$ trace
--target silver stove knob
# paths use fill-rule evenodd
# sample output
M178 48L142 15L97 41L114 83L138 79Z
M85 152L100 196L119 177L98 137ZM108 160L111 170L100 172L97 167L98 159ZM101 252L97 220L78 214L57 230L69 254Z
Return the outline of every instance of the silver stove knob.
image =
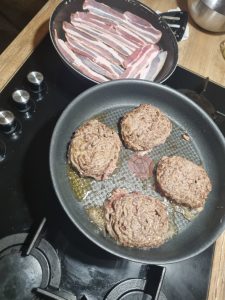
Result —
M27 79L31 87L31 89L35 92L39 92L44 89L44 84L43 86L44 81L44 77L42 73L35 71L33 71L29 73L28 72Z
M1 131L6 132L4 133L9 133L13 132L16 128L16 120L14 115L11 111L5 110L4 111L0 111L0 127Z
M29 109L30 105L30 95L28 91L24 90L17 90L12 94L12 98L18 109L18 110L23 111L27 111Z

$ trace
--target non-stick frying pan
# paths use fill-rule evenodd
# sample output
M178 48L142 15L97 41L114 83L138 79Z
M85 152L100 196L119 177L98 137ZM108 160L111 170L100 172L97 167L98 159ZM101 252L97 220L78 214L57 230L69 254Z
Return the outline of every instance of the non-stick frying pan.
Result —
M62 114L57 123L52 136L50 151L50 170L55 191L64 210L73 223L92 241L107 251L124 258L140 262L162 264L182 260L198 254L212 244L224 230L225 226L225 170L224 166L225 152L225 140L218 128L208 115L187 97L168 87L159 84L136 80L119 80L98 85L88 89L71 102ZM78 201L72 190L67 174L67 147L73 133L84 121L97 116L102 116L102 121L118 130L118 121L125 111L128 111L142 103L148 103L156 106L169 116L173 124L173 132L164 145L157 147L150 154L156 163L164 155L181 155L199 164L203 164L211 179L213 188L206 202L204 210L190 223L179 217L179 213L176 215L179 233L159 248L153 249L143 249L127 248L119 245L112 239L103 233L90 221L84 208L84 203L98 205L103 202L112 187L125 187L131 190L142 189L141 185L136 181L132 181L134 177L125 170L126 157L132 154L131 150L125 155L114 176L103 183L93 182L93 190L97 187L97 191L89 193L89 202ZM152 193L158 195L147 182L147 188L143 189L144 193ZM189 133L190 141L186 141L181 138L183 132ZM123 172L123 182L118 177L118 172Z
M165 63L162 69L156 78L154 82L163 82L172 74L176 67L178 58L178 48L176 39L173 33L170 28L165 21L161 17L148 7L138 1L134 0L101 0L101 2L121 12L129 11L133 13L150 22L155 28L159 29L162 33L161 39L158 44L161 49L168 52L167 58ZM85 80L89 80L96 83L96 81L91 79L84 75L71 64L64 56L59 49L55 40L55 32L57 32L58 37L65 40L64 30L63 32L62 25L63 21L67 21L70 22L70 18L71 14L77 11L82 11L82 8L84 0L63 0L57 7L53 13L50 20L49 30L52 42L56 50L67 66L81 79Z

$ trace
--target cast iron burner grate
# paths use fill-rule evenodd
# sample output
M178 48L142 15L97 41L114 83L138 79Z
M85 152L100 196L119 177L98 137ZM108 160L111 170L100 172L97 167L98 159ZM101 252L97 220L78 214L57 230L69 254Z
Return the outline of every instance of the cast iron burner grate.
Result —
M34 292L47 296L52 299L63 300L76 300L75 296L69 293L59 289L61 278L61 267L59 258L55 250L47 240L41 237L41 232L46 222L45 217L31 240L28 233L21 233L15 234L5 237L0 240L0 274L4 274L4 277L1 277L0 288L0 299L11 300L29 300L34 298Z
M201 107L204 111L208 113L208 114L215 122L218 125L224 122L225 120L225 114L216 109L212 102L207 99L204 95L207 89L209 81L209 77L208 77L204 79L203 83L203 87L198 91L187 89L179 89L180 92L184 94L192 100Z
M46 217L42 221L34 235L30 239L30 234L26 233L20 233L7 236L0 240L0 274L4 274L0 283L0 299L11 300L24 300L37 299L36 296L42 296L46 298L58 300L77 300L76 296L60 288L61 276L61 264L58 255L53 247L42 235L43 228L46 222ZM130 278L117 283L107 294L103 300L158 300L165 272L165 267L153 266L147 266L146 278ZM84 295L82 295L80 300L90 300Z
M147 278L149 278L152 280L142 279L130 279L123 281L119 283L106 295L105 300L116 300L114 299L121 300L151 300L158 299L163 279L165 273L165 269L158 266L151 266L147 272ZM151 273L148 277L148 272ZM151 274L155 275L151 277Z

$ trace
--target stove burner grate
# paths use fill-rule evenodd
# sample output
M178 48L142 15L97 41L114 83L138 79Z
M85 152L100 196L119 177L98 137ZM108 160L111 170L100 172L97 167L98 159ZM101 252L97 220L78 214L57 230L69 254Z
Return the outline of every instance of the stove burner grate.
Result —
M5 237L0 240L0 274L5 274L5 276L1 278L0 285L0 299L11 300L29 300L34 298L34 291L40 294L45 295L53 299L62 300L76 300L75 296L59 289L61 278L61 265L57 253L50 243L45 239L40 237L41 232L46 221L46 219L44 218L30 243L28 243L29 237L29 233L21 233L15 234Z
M76 296L60 288L61 278L61 266L59 258L53 246L45 239L41 233L46 222L46 218L44 218L31 239L29 233L21 233L15 234L5 237L0 240L0 274L6 274L0 281L0 299L9 300L25 300L36 299L36 295L38 295L52 299L59 300L77 300ZM107 294L103 300L130 300L134 299L139 300L157 300L159 296L160 291L165 272L165 267L151 265L146 267L146 273L145 278L130 278L116 284ZM83 294L80 300L90 300L87 296Z
M165 273L165 268L158 266L151 265L153 266L148 266L147 274L145 279L139 279L135 278L126 280L119 283L114 287L112 288L110 292L106 295L105 300L133 300L131 299L138 300L158 300L162 284ZM154 277L150 275L154 273Z
M208 86L209 80L208 76L204 81L204 84L202 89L198 92L193 90L187 89L179 89L179 91L188 97L201 107L215 122L216 124L220 124L224 122L225 120L225 114L217 110L216 109L212 103L206 98L204 94L206 91Z

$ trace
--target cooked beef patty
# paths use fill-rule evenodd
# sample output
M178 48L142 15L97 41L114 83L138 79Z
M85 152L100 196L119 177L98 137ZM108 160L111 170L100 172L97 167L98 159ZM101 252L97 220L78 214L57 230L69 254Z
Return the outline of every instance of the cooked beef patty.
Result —
M107 232L120 244L130 247L136 247L140 248L147 247L151 248L158 247L164 243L167 237L169 226L168 216L164 205L160 201L149 196L144 195L138 192L129 193L126 189L118 189L112 192L112 196L104 202L106 228Z
M95 119L87 122L80 127L75 133L69 145L68 158L69 163L78 171L81 176L86 176L95 178L97 180L103 180L107 178L116 168L120 150L121 144L118 134L112 129L108 127L104 124Z
M174 201L178 204L182 204L191 208L196 208L203 207L206 199L208 195L212 188L210 180L206 172L202 166L197 165L190 161L182 157L176 156L166 157L165 155L159 162L157 167L156 178L158 186L161 192L167 197Z
M127 146L129 148L136 151L150 151L154 147L164 143L170 134L172 129L172 125L170 121L166 115L162 113L159 109L151 105L147 104L141 104L140 106L125 114L121 122L121 132L124 142Z

